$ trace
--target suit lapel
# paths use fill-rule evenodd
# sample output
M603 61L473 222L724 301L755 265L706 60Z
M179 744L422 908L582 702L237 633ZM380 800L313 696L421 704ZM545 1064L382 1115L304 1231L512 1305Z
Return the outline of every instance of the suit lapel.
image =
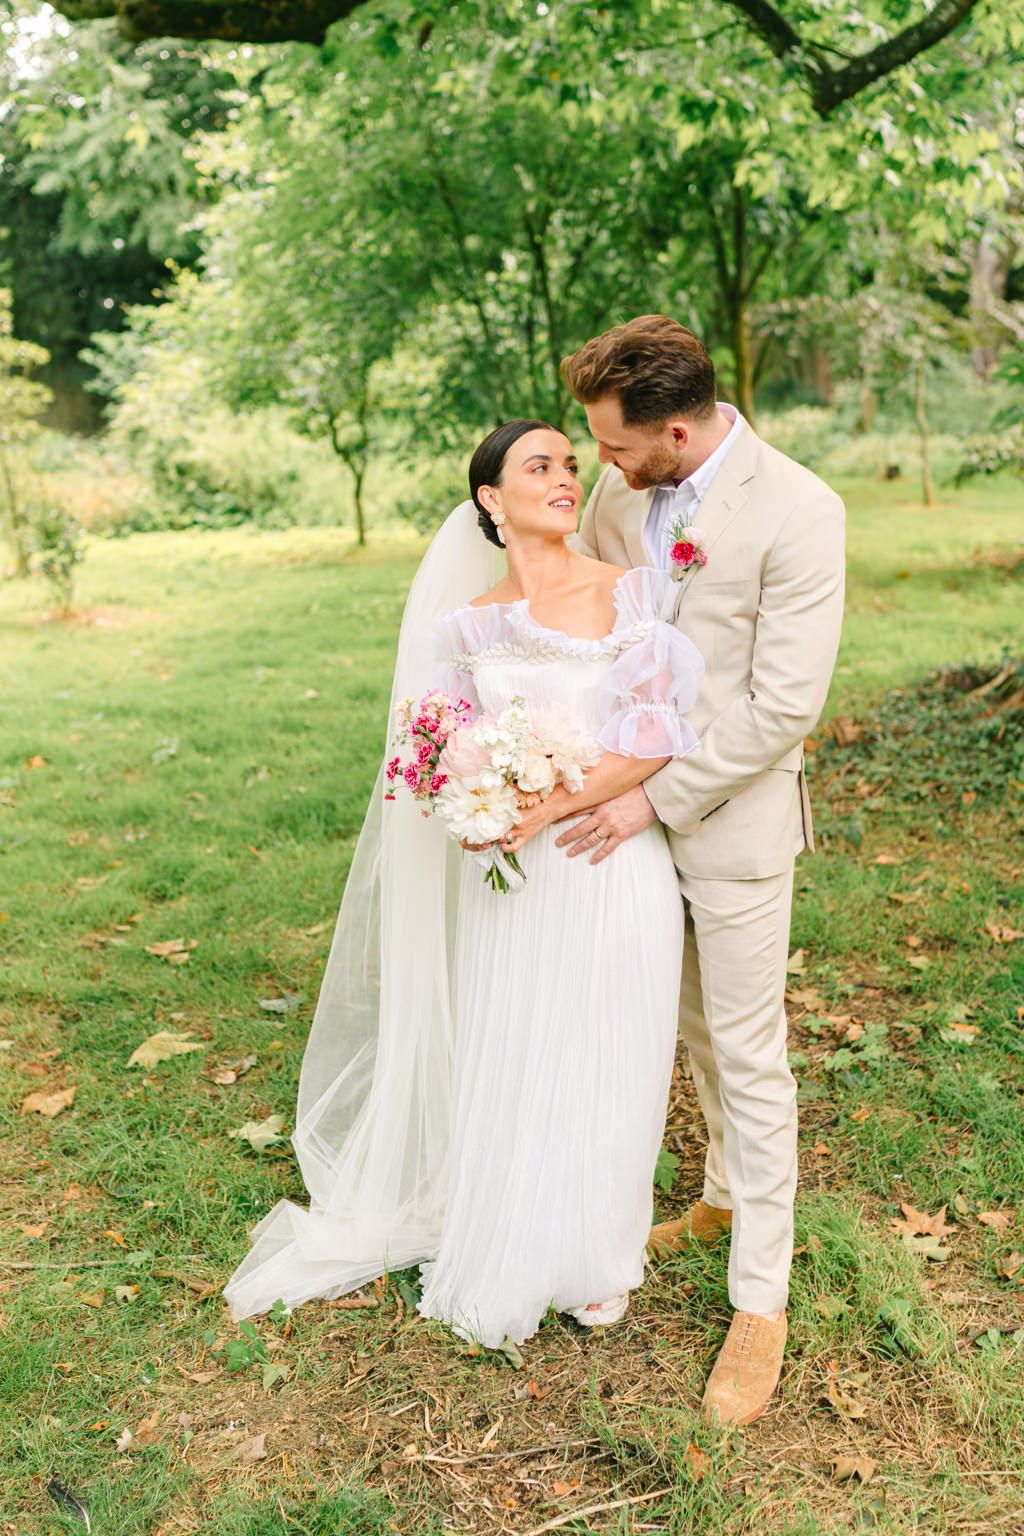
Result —
M713 567L715 545L748 500L745 486L755 473L758 439L748 426L740 436L716 475L695 516L694 523L704 536L703 547L708 556L707 567L692 566L680 579L681 591L686 589L702 569Z
M630 494L629 501L623 523L623 541L632 566L649 566L653 563L643 534L654 495L654 490L644 492L635 492Z

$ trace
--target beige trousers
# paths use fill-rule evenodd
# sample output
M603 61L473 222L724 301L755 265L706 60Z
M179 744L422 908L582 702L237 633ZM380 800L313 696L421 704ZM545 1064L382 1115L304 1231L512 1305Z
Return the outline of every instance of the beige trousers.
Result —
M709 1134L703 1197L708 1204L733 1211L729 1267L729 1297L736 1310L771 1314L786 1305L793 1243L793 1209L797 1172L797 1124L796 1085L788 1066L784 1001L793 881L793 864L784 874L753 880L701 879L678 872L687 923L680 1003L680 1032L689 1052L695 1085Z

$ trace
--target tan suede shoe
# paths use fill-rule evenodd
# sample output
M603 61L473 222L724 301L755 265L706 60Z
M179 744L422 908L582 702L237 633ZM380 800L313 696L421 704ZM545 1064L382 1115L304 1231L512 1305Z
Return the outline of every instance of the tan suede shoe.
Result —
M785 1312L774 1322L756 1314L737 1312L707 1384L702 1404L704 1421L716 1426L743 1425L751 1422L764 1412L776 1388L780 1374L787 1334L787 1324Z
M731 1229L732 1210L711 1207L701 1199L680 1219L656 1224L651 1228L647 1244L648 1254L653 1258L665 1258L674 1253L686 1251L694 1243L710 1246L716 1244Z

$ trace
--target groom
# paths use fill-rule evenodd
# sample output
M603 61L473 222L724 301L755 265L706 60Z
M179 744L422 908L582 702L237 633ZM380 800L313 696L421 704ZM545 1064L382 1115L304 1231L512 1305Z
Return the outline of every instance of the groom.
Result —
M696 543L705 555L680 573L676 622L704 655L708 672L691 718L701 744L623 796L597 807L562 835L558 843L597 862L658 817L666 825L687 921L679 1019L709 1137L703 1196L682 1220L653 1228L650 1247L656 1254L718 1240L731 1231L728 1292L736 1314L705 1391L703 1413L712 1424L747 1423L764 1411L778 1383L785 1341L796 1175L797 1119L795 1084L787 1063L784 994L795 855L813 844L803 765L803 742L823 708L837 652L843 603L843 504L820 479L761 441L734 408L716 401L714 368L700 340L668 317L644 315L593 339L562 363L563 378L585 410L605 468L585 508L577 548L615 564L678 570L671 558L673 543ZM679 539L683 524L696 533Z

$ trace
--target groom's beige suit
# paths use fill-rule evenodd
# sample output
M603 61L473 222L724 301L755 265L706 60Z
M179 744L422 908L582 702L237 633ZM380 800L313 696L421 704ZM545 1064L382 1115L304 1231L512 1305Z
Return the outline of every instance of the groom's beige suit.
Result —
M707 672L691 721L700 736L699 747L646 780L645 789L668 834L688 921L679 1017L709 1135L703 1199L733 1212L729 1278L731 1302L738 1310L769 1314L785 1306L792 1249L792 1211L796 1180L796 1093L787 1061L784 998L794 857L814 844L803 767L803 743L824 705L838 647L843 601L844 504L821 480L762 441L745 422L694 515L708 559L681 575L676 623L704 655ZM576 547L605 561L626 566L653 564L643 533L655 491L632 492L616 467L601 475L584 512Z

